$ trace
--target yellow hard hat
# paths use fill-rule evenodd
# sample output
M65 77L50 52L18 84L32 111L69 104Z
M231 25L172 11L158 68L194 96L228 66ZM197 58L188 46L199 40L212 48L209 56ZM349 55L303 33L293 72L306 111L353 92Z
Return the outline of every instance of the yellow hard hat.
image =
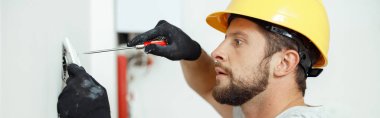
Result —
M317 47L321 54L321 56L313 66L313 68L321 68L327 65L327 56L329 45L329 28L328 19L324 8L320 0L232 0L228 7L225 11L216 12L209 15L206 20L209 25L218 30L225 33L227 29L228 18L230 14L236 14L263 20L267 22L279 25L295 31L303 35L307 38Z

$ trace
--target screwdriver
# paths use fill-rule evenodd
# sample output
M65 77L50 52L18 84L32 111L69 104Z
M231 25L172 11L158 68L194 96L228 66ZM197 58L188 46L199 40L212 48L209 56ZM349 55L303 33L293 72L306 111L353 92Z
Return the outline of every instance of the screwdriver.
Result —
M90 54L99 53L113 51L121 50L130 49L142 49L149 45L154 44L162 46L167 46L167 42L163 40L156 40L152 41L148 41L143 43L144 44L137 45L134 47L125 47L110 49L99 50L87 52L83 54Z

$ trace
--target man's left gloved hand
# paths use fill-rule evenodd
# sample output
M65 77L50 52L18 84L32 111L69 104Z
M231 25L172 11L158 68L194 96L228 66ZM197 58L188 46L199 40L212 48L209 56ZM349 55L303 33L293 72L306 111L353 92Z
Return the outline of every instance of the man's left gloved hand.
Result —
M98 83L95 79L86 72L84 68L79 66L75 64L69 64L68 69L69 77L66 82L67 86L63 90L59 96L57 108L58 108L58 114L60 118L110 118L110 110L107 93L105 88Z

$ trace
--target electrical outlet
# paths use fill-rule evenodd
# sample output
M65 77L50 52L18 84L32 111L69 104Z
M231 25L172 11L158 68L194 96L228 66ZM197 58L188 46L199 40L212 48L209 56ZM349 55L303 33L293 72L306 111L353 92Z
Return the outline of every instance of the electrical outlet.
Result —
M73 63L79 65L77 66L81 66L81 64L79 60L78 56L75 50L71 44L69 38L65 38L64 42L63 40L62 57L62 80L64 81L62 86L65 87L65 83L69 76L68 74L67 67L68 65Z

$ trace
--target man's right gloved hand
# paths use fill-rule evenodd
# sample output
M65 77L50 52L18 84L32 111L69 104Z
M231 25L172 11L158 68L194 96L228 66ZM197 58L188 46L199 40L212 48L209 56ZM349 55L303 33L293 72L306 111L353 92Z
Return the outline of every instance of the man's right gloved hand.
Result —
M154 28L144 33L137 36L131 41L127 43L127 46L134 46L140 44L142 44L147 41L153 40L156 38L160 37L164 37L167 42L167 46L162 46L153 44L145 47L145 52L150 53L156 55L165 57L171 60L197 60L201 53L201 48L199 44L195 41L193 40L185 33L180 29L164 20L160 20Z
M107 92L105 88L101 85L90 75L86 72L84 68L79 66L75 64L71 64L67 66L68 70L69 77L66 81L66 85L60 94L58 98L57 108L58 112L59 118L110 118L110 109Z

